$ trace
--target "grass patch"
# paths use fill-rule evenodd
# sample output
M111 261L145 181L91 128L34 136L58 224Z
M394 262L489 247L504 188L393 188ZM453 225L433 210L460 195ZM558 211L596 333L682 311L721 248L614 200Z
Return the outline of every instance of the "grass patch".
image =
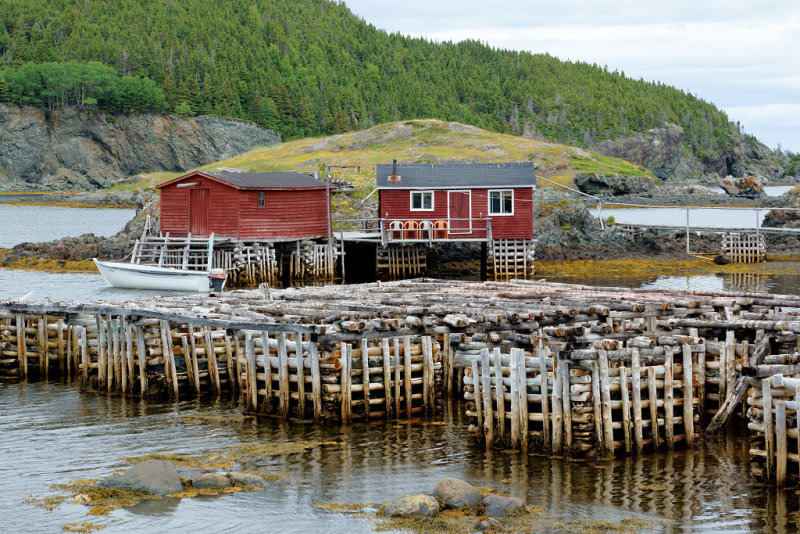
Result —
M582 172L592 174L620 174L626 176L652 177L652 173L643 167L622 159L609 156L604 156L592 153L594 160L589 159L575 155L571 155L572 166L576 169Z

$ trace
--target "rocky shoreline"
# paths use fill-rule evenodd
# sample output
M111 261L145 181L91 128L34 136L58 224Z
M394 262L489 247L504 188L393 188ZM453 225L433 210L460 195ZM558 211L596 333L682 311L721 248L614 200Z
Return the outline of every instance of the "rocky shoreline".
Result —
M671 260L686 260L694 257L685 253L685 231L647 230L634 235L614 225L602 225L589 211L598 204L576 194L566 194L547 188L541 188L535 192L534 213L534 233L538 241L536 259L541 262L553 262L577 260L642 259ZM142 233L147 215L151 216L151 225L157 225L158 211L158 194L153 190L103 191L71 194L58 192L19 201L28 204L54 204L99 207L134 207L137 215L115 236L99 237L92 234L39 243L22 243L0 253L0 267L51 270L95 270L90 260L95 257L110 259L123 259L132 249L134 242ZM797 197L790 195L753 199L711 194L681 194L673 189L666 188L642 194L608 197L606 206L619 202L648 205L699 205L784 207L797 205ZM476 271L475 266L480 260L480 245L455 243L434 247L428 255L432 275L472 276ZM769 234L767 238L769 255L800 254L800 240L795 236ZM763 226L800 227L800 217L792 212L770 212ZM716 233L692 236L693 250L709 251L719 249L719 237Z

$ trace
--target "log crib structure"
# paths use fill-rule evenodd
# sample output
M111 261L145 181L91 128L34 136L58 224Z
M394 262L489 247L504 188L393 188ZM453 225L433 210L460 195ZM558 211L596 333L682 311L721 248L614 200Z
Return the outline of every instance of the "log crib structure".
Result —
M484 446L583 457L630 454L695 445L704 432L747 420L753 436L753 466L781 485L798 478L797 389L800 384L799 355L800 297L750 293L609 288L517 280L510 282L464 282L418 279L391 283L244 291L115 302L72 303L0 301L0 378L8 379L76 377L84 389L104 394L175 398L196 395L238 395L248 412L287 418L342 423L360 420L438 416L447 395L465 398L455 406L467 414L470 435Z

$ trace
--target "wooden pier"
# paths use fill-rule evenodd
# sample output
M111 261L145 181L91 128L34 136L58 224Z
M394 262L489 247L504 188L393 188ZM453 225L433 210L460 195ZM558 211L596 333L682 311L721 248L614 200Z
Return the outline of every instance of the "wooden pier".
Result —
M176 398L197 395L240 395L248 411L285 418L339 422L438 415L444 396L462 396L471 434L486 447L537 451L566 456L624 455L694 445L707 430L744 420L745 410L755 436L754 465L766 461L765 476L786 485L797 480L796 381L800 380L799 355L800 297L752 293L604 288L540 282L454 282L421 279L398 282L279 290L256 290L129 301L73 304L8 301L0 303L0 375L3 379L77 377L87 391L131 396ZM764 418L767 391L775 418Z
M190 270L207 270L209 265L226 270L229 287L253 287L263 283L275 285L281 280L296 281L310 280L319 281L330 281L336 278L343 249L340 241L320 239L266 240L237 240L229 238L199 237L190 235L185 237L172 237L168 234L154 236L145 234L135 242L131 257L131 263L141 263Z

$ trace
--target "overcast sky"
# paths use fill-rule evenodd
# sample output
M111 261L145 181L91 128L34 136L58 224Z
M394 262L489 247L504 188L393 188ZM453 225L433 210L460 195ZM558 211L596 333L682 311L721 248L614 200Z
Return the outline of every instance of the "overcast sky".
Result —
M621 70L629 77L661 81L692 93L724 110L733 121L740 121L745 130L773 148L779 144L785 149L800 153L800 1L688 0L618 0L611 2L599 0L560 0L544 2L537 0L461 0L457 2L441 0L346 0L347 7L377 28L439 41L477 39L496 47L550 54L562 59L607 65L610 70Z

